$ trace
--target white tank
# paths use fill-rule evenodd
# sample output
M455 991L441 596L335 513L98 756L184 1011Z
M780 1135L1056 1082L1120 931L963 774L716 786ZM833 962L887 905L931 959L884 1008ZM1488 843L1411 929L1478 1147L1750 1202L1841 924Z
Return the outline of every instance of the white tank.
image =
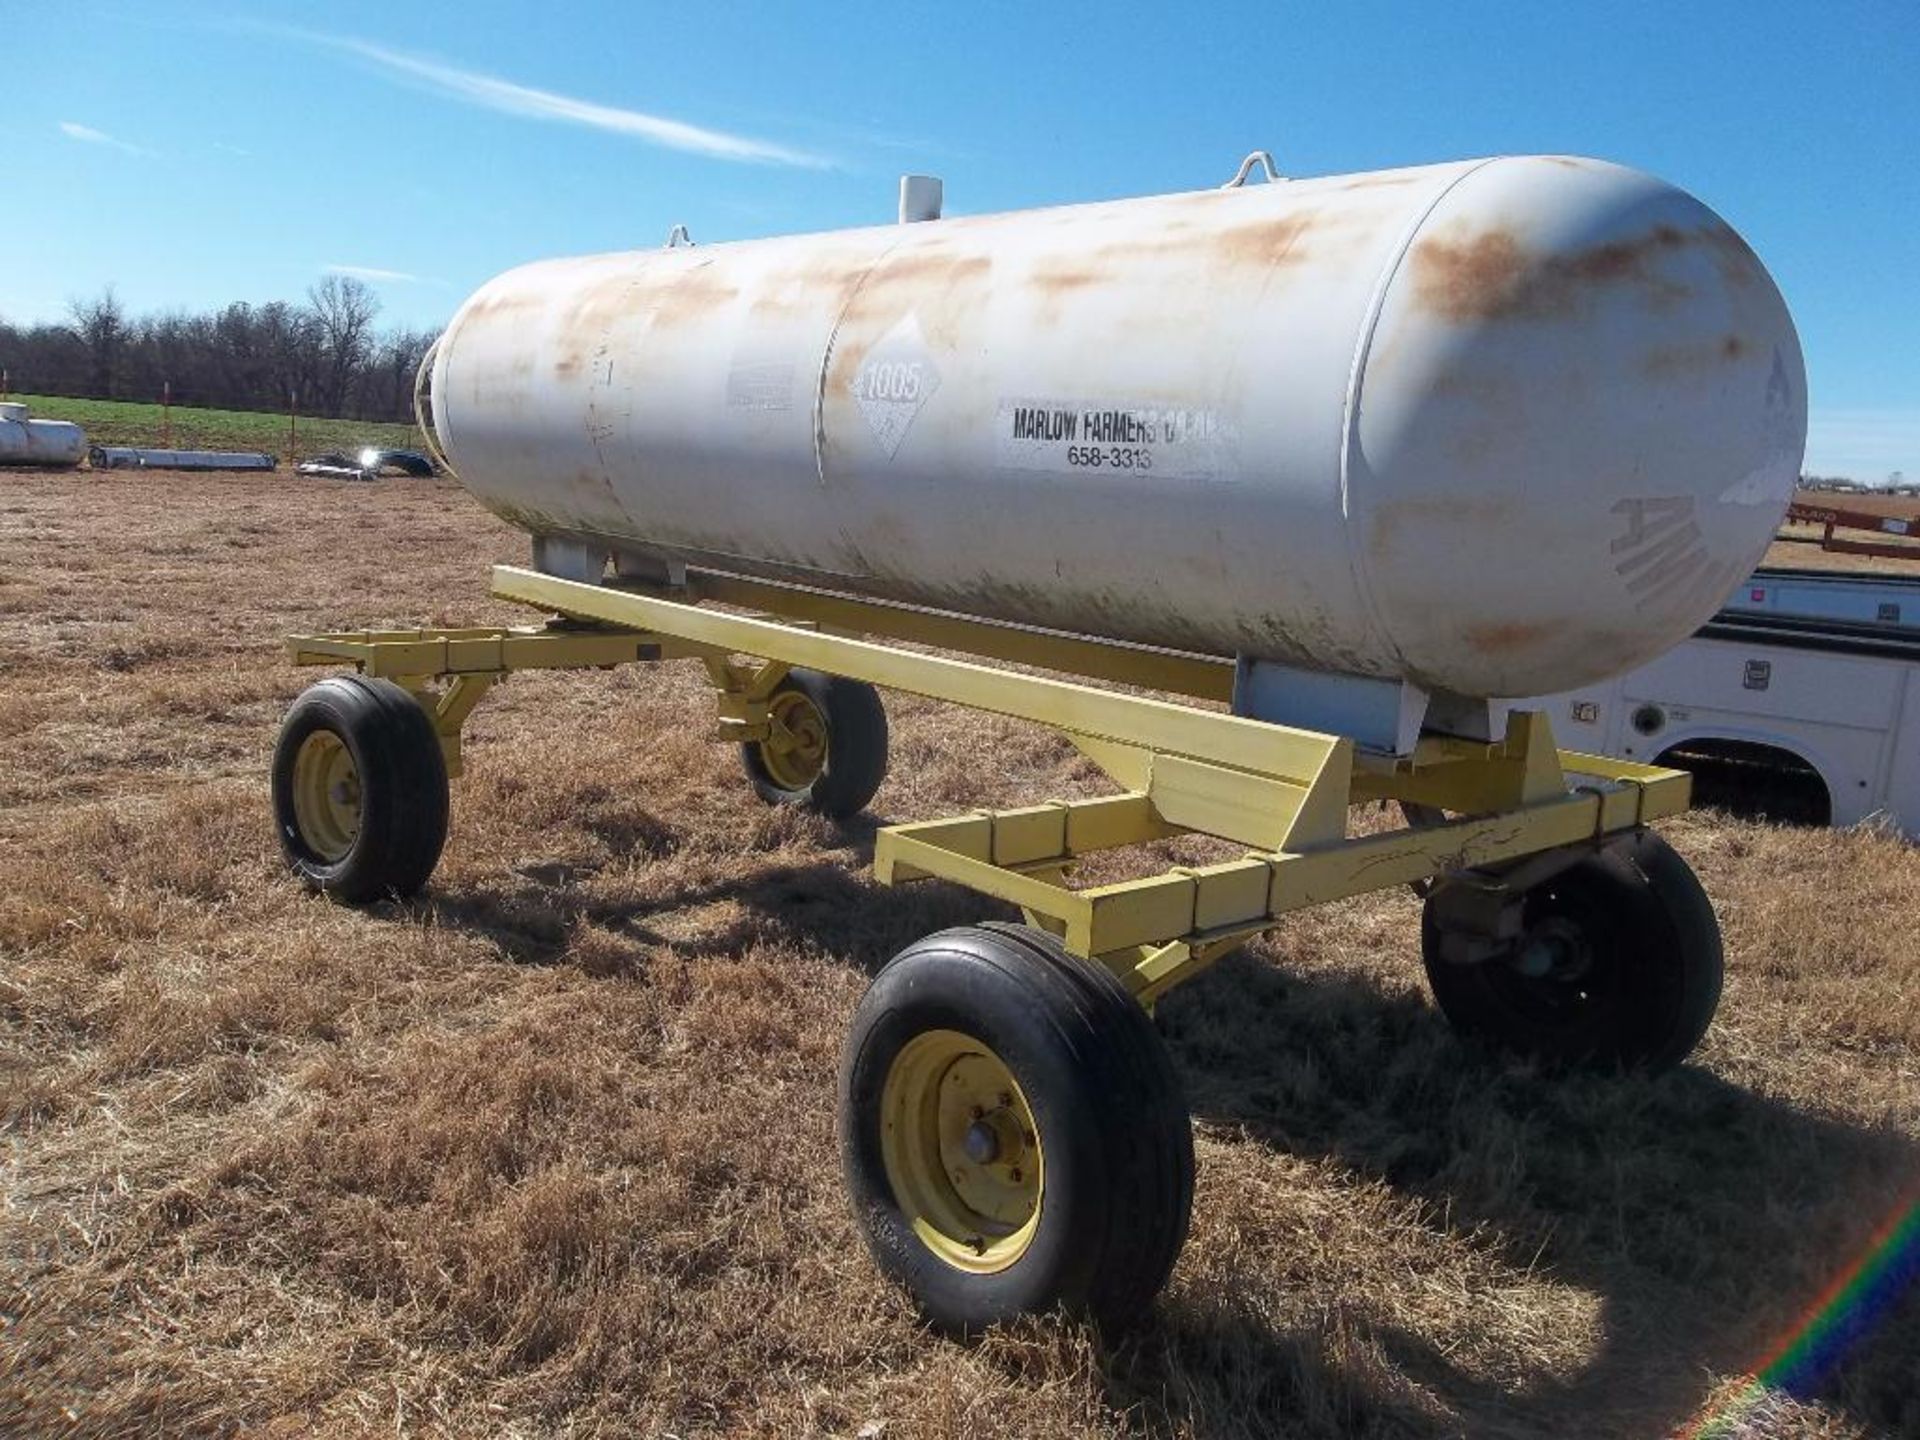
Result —
M30 418L27 405L16 402L0 403L0 466L77 466L87 453L86 437L82 428L69 422Z
M1659 180L1592 159L1518 157L795 237L536 263L498 276L463 305L437 349L430 378L435 429L465 485L497 513L537 535L1098 635L1390 678L1473 697L1556 693L1648 661L1702 624L1765 551L1797 479L1807 424L1803 360L1784 301L1749 247L1705 205Z

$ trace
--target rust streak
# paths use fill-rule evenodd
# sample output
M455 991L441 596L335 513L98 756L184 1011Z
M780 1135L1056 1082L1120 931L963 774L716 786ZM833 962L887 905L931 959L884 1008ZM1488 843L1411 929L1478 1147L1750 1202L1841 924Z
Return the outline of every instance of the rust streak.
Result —
M1724 224L1714 223L1700 226L1698 234L1707 247L1721 276L1731 287L1744 288L1754 285L1764 277L1764 270L1756 254L1736 232Z
M1650 352L1640 366L1643 373L1651 378L1676 378L1684 375L1712 373L1724 365L1737 363L1751 352L1752 345L1738 334L1728 333L1716 341L1657 347Z
M1086 266L1059 265L1049 262L1036 267L1030 275L1030 284L1047 296L1055 296L1105 283L1113 277Z
M1462 633L1469 646L1481 654L1490 655L1507 655L1526 650L1554 637L1557 627L1536 623L1507 622L1467 627Z
M1396 548L1404 543L1420 546L1433 546L1436 533L1449 526L1479 531L1511 525L1521 516L1523 506L1515 499L1500 496L1476 499L1454 496L1410 496L1378 507L1369 522L1368 551L1375 561L1394 561Z
M1662 223L1635 240L1606 242L1571 254L1541 256L1523 246L1510 230L1495 229L1461 241L1433 235L1417 244L1412 259L1418 301L1448 319L1458 321L1548 317L1571 313L1583 297L1598 287L1632 284L1644 289L1650 304L1663 305L1687 294L1685 288L1657 274L1652 261L1662 253L1676 251L1692 243L1685 231Z
M929 248L892 255L879 265L869 280L869 286L918 286L940 284L955 285L985 279L992 269L992 258L985 255L954 255Z
M1314 227L1316 217L1313 212L1303 212L1278 219L1234 227L1223 231L1210 242L1210 248L1221 257L1236 263L1246 263L1265 268L1303 264L1312 257L1300 242Z
M740 293L739 288L699 270L673 277L656 291L652 298L653 328L659 330L697 322L736 299Z

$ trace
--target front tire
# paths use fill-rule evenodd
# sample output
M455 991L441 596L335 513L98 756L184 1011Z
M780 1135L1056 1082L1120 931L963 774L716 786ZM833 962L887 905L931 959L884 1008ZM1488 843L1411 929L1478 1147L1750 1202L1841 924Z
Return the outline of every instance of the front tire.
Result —
M1068 954L1051 935L1026 927L993 925L946 930L909 946L878 975L858 1008L846 1047L841 1080L840 1123L843 1166L857 1220L881 1270L907 1290L928 1320L945 1331L966 1334L1021 1316L1064 1308L1112 1332L1142 1317L1170 1273L1187 1231L1194 1177L1191 1127L1171 1061L1149 1018L1108 969Z
M873 685L811 670L792 669L769 699L769 737L742 744L742 764L755 791L768 804L801 806L838 820L865 809L885 777L888 759L888 724L879 694Z
M272 797L276 826L288 866L311 888L352 904L418 892L434 870L448 834L449 782L440 740L421 705L403 688L387 680L345 674L312 685L295 701L282 725L272 767Z
M1587 1065L1661 1071L1683 1061L1703 1037L1717 1008L1723 983L1724 959L1719 926L1710 902L1687 863L1655 834L1642 831L1633 841L1582 860L1524 895L1522 937L1508 951L1468 963L1444 957L1434 897L1428 899L1422 925L1425 968L1438 1004L1457 1032L1553 1066Z

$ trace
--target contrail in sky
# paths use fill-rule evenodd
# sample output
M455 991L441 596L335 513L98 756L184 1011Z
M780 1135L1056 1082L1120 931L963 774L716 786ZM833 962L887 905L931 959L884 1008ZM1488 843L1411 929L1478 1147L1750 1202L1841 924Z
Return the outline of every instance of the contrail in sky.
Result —
M607 105L525 85L407 53L352 37L288 29L277 32L357 57L380 70L425 89L475 106L524 118L575 125L631 138L662 147L738 163L755 163L818 169L835 168L835 162L824 156L751 137L728 133L649 113Z

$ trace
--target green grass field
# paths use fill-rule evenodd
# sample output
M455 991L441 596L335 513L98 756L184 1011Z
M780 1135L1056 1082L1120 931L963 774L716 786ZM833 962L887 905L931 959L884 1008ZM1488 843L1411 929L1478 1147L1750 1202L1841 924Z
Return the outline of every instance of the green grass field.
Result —
M8 397L27 404L35 417L71 421L84 427L91 444L156 447L168 442L160 404L19 395ZM288 448L288 420L285 414L175 407L171 411L171 444L176 448L263 451L285 459ZM297 422L295 450L299 459L324 450L352 450L364 446L424 448L416 425L301 417Z

